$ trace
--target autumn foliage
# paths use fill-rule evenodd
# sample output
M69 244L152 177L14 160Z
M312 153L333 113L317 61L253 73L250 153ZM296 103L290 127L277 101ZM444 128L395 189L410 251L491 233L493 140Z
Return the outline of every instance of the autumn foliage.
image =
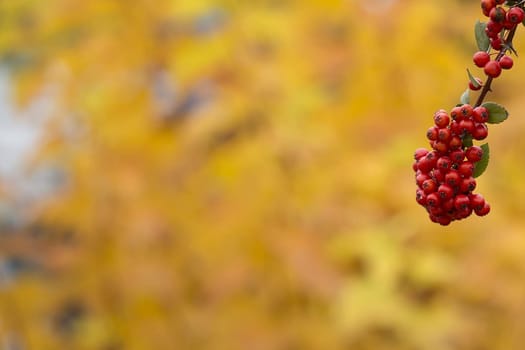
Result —
M444 104L453 106L469 83L464 70L475 51L473 25L480 13L478 1L355 1L351 0L275 1L183 0L179 1L57 0L0 1L0 66L9 74L11 99L21 111L42 98L50 105L24 118L44 117L43 134L26 165L27 175L47 168L59 175L47 195L26 199L4 180L0 190L0 349L106 349L234 350L239 349L519 349L525 341L525 248L523 196L525 108L523 89L524 64L517 64L493 84L495 98L512 111L512 119L490 132L491 152L497 153L480 182L493 207L490 215L442 227L430 223L414 203L413 151L427 140L420 132L428 127L428 117ZM524 41L517 35L514 44L519 53Z

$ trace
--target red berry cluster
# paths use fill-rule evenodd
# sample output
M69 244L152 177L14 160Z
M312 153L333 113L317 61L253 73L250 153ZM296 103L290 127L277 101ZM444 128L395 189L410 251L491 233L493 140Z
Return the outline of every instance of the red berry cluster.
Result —
M461 96L461 104L453 108L449 114L444 110L437 111L434 115L434 126L428 129L426 136L430 142L431 150L420 148L415 151L413 167L417 186L416 201L426 209L431 220L442 225L448 225L453 221L469 217L473 212L482 217L490 212L490 206L480 194L473 193L477 185L475 178L484 171L488 163L488 143L479 147L473 145L473 140L484 140L488 135L487 123L500 123L508 117L508 113L504 107L494 102L482 103L490 89L492 81L500 75L503 69L511 69L514 61L505 54L510 51L517 54L512 43L518 24L523 22L525 15L525 0L481 0L482 12L489 18L487 23L477 21L475 29L476 43L480 50L473 55L474 65L483 69L487 77L484 84L481 79L474 77L467 68L470 90L478 90L482 89L474 105L470 105L470 93L468 89ZM496 54L490 51L497 50Z
M428 129L427 134L432 150L422 148L415 150L413 168L418 189L416 191L416 201L426 209L431 220L442 225L448 225L451 221L466 218L474 212L481 217L489 213L490 207L481 194L474 194L473 191L476 187L476 181L473 176L475 164L483 158L483 149L477 146L464 147L463 140L470 137L475 140L484 140L488 134L487 122L489 117L489 111L481 106L473 108L469 103L453 108L449 114L444 110L437 111L434 115L434 121L435 125Z
M509 43L505 42L504 35L505 31L513 30L519 24L523 21L525 14L523 10L519 7L511 7L506 11L501 5L506 1L502 0L482 0L481 3L483 14L490 18L486 24L485 31L490 41L490 46L495 50L499 51L506 48ZM502 53L492 60L489 53L484 51L479 51L474 54L473 59L475 65L483 69L486 75L493 78L498 77L501 73L502 69L509 69L513 67L513 62L512 58Z

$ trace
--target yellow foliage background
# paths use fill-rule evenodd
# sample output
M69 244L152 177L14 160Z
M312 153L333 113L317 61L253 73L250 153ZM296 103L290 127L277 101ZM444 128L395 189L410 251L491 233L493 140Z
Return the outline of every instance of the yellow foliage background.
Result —
M218 349L520 349L525 341L525 252L523 184L525 140L523 81L525 61L515 58L515 68L498 78L488 99L504 104L511 113L508 122L489 126L492 157L488 170L478 181L478 189L491 203L492 213L441 227L429 221L424 210L416 204L412 165L414 149L427 146L425 133L437 108L452 109L467 85L466 67L482 78L482 72L472 65L474 21L482 16L478 1L356 0L261 0L245 1L223 0L131 1L21 0L0 2L0 56L12 79L12 99L22 108L44 93L52 104L42 140L27 167L28 172L53 163L66 173L66 180L53 194L23 206L30 219L15 229L1 229L0 261L29 261L33 266L0 283L0 345L1 349ZM3 185L2 196L6 204L16 200L18 193ZM524 29L519 27L515 42L518 52L525 52Z

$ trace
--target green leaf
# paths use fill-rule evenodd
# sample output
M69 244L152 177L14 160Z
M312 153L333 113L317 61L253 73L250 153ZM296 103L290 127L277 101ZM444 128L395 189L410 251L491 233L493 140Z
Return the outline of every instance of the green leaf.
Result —
M490 45L490 42L488 37L485 31L486 25L487 24L478 20L475 25L475 36L477 45L479 50L482 51L487 51Z
M486 169L488 165L490 156L489 155L489 147L488 143L486 143L480 146L483 151L483 155L480 161L476 162L474 168L473 177L476 178L483 174Z
M470 72L468 68L467 70L468 76L470 81L475 88L477 88L481 87L481 85L476 79Z
M468 87L462 95L461 94L460 100L461 104L469 104L470 102L470 90Z
M489 115L488 123L495 124L500 123L507 119L509 114L507 110L502 106L496 103L492 102L486 102L482 104L482 106L488 109Z

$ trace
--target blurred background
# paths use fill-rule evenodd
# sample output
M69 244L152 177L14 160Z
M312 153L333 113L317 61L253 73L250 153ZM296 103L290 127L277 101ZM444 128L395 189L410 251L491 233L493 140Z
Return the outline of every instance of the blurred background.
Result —
M317 349L521 349L525 339L525 189L523 185L525 138L524 58L516 58L515 67L498 78L488 99L504 104L511 113L507 122L489 127L492 161L477 186L493 207L489 217L472 217L444 228L430 222L424 209L416 204L412 166L414 149L428 146L425 135L436 109L452 109L467 86L466 68L483 77L470 58L476 50L472 26L482 16L478 1L358 0L183 0L159 1L137 0L13 0L0 2L0 350L50 349L107 350L131 349L290 350ZM525 53L525 29L519 28L514 44L518 51Z

